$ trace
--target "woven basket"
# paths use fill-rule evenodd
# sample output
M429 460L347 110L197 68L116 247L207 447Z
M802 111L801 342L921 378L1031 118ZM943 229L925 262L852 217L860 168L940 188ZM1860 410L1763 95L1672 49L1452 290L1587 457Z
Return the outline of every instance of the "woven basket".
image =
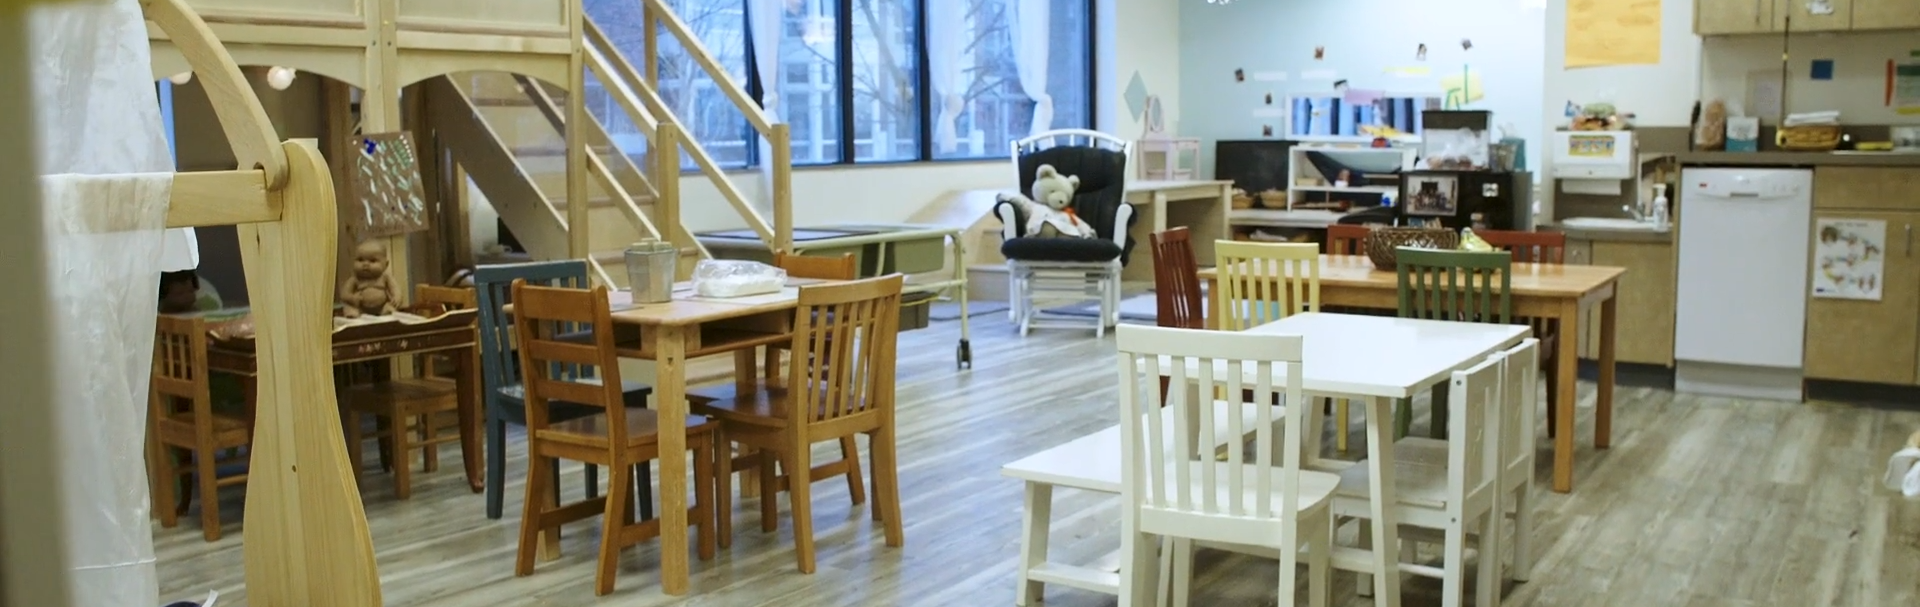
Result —
M1397 247L1407 247L1452 250L1459 246L1459 232L1441 228L1391 227L1379 227L1373 229L1366 238L1365 249L1375 268L1382 271L1394 271L1397 266Z
M1783 127L1776 131L1776 144L1780 149L1792 151L1809 151L1816 152L1831 151L1837 148L1842 138L1842 128L1836 125L1811 125L1809 126Z

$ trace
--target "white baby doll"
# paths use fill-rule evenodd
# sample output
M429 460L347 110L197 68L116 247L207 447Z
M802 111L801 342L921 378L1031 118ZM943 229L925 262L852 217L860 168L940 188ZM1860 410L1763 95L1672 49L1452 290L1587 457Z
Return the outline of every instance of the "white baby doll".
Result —
M1025 209L1027 220L1024 232L1028 237L1069 238L1093 238L1098 235L1092 226L1077 216L1072 207L1073 196L1080 182L1077 176L1062 175L1052 165L1039 165L1031 189L1032 199L1016 193L1000 194L999 201L1020 203Z

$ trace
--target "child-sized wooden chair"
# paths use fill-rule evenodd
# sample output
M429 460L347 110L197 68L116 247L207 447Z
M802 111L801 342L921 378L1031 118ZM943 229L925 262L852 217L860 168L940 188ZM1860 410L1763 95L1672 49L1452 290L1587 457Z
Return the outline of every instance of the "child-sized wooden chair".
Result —
M1398 314L1403 318L1506 324L1512 322L1511 281L1511 255L1499 251L1487 252L1439 250L1399 247L1396 252L1398 284ZM1432 416L1430 432L1434 438L1445 438L1449 427L1446 421L1448 402L1447 385L1443 384L1432 389ZM1402 400L1396 410L1396 436L1405 436L1410 430L1412 415L1411 400Z
M421 450L424 473L438 470L438 445L460 441L459 435L442 433L447 429L457 429L457 419L451 419L458 408L458 393L462 388L455 379L439 377L435 370L437 355L422 356L423 373L419 377L390 379L349 386L338 395L343 408L348 457L357 484L363 472L364 439L372 437L381 439L383 465L392 469L396 498L410 499L412 470L407 461L414 450ZM439 312L474 309L476 303L474 290L421 284L415 287L414 308L431 308ZM364 432L360 415L374 416L378 421L375 432L369 435Z
M783 488L788 491L800 572L812 573L816 567L810 490L812 483L856 470L846 459L816 467L812 462L811 445L864 434L869 437L875 514L882 522L887 546L900 547L904 541L898 489L894 411L894 377L902 279L898 274L858 281L800 287L787 384L762 384L745 393L734 383L689 394L693 411L719 419L721 444L738 443L757 451L755 458L721 458L718 477L728 479L736 466L757 468L760 476L762 530L770 532L777 526L777 494ZM731 492L720 491L718 508L721 545L731 545Z
M1214 298L1215 324L1222 330L1241 331L1279 320L1296 313L1320 311L1320 259L1318 245L1301 243L1222 242L1216 243L1216 269L1221 293ZM1343 452L1348 449L1350 406L1348 399L1333 399L1337 449Z
M666 465L683 466L688 453L659 453L657 412L628 407L620 381L619 359L606 286L597 286L590 290L537 287L518 279L512 283L516 340L525 392L529 449L528 478L515 568L516 576L531 575L541 535L552 547L563 524L602 514L595 594L606 595L614 589L620 550L628 546L660 535L658 519L634 520L637 469L658 458ZM696 414L686 417L686 445L693 459L694 498L686 517L696 528L699 559L708 560L714 556L714 463L717 425ZM553 488L557 482L555 460L565 458L603 466L611 470L607 495L565 505L558 503ZM550 410L561 403L598 412L566 421L553 421Z
M218 469L225 464L245 464L247 457L220 460L220 453L251 444L252 433L251 420L215 412L210 391L207 355L207 330L202 317L161 315L157 319L149 403L150 474L155 506L164 528L177 526L179 511L175 509L177 478L190 474L200 495L203 537L210 542L221 538L218 488L247 482L246 472L218 477ZM174 462L178 454L187 454L190 468L181 468Z

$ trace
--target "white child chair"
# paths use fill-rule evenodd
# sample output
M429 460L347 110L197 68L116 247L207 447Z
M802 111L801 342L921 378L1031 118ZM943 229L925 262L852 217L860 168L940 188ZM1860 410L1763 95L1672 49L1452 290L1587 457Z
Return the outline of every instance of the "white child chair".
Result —
M1251 417L1224 411L1225 425L1217 424L1215 406L1191 406L1190 399L1224 389L1226 394L1243 394L1243 370L1255 376L1254 403L1274 403L1273 376L1283 371L1285 403L1302 403L1302 337L1125 325L1117 329L1121 383L1122 555L1119 604L1123 607L1143 606L1154 594L1155 535L1172 539L1176 593L1182 591L1194 542L1274 549L1279 559L1278 591L1284 605L1291 605L1296 589L1301 547L1307 548L1309 604L1324 607L1328 599L1332 525L1330 496L1341 479L1331 474L1301 469L1306 406L1235 405L1253 410ZM1254 435L1253 462L1246 461L1248 449L1229 448L1223 461L1217 460L1212 445L1237 444L1248 434ZM1164 373L1175 387L1194 382L1198 390L1160 390L1159 379ZM1284 442L1275 438L1275 412L1284 415ZM1186 415L1159 415L1164 410L1197 412ZM1174 449L1150 448L1164 443L1170 440Z
M1035 302L1040 298L1078 301L1097 300L1099 313L1093 324L1097 336L1118 323L1122 268L1133 246L1127 233L1136 216L1126 200L1126 171L1133 143L1100 132L1080 129L1046 131L1011 143L1016 188L1025 195L1041 165L1051 165L1062 174L1079 177L1080 183L1071 206L1076 214L1093 226L1099 237L1083 239L1033 238L1025 233L1027 209L1004 201L995 205L993 213L1003 223L1001 252L1008 262L1010 317L1019 325L1023 336L1036 327L1086 326L1066 318L1041 318Z

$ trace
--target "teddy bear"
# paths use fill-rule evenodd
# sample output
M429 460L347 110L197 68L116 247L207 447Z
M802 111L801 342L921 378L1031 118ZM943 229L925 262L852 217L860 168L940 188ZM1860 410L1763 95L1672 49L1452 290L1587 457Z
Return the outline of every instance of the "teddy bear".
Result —
M1078 176L1061 175L1054 166L1042 164L1037 168L1034 181L1030 188L1032 198L1016 193L1003 193L997 198L1001 202L1017 203L1024 208L1027 221L1024 232L1028 237L1059 238L1093 238L1098 235L1092 226L1077 216L1072 207L1073 197L1080 183Z
M388 251L382 243L375 239L358 244L354 253L352 274L340 285L339 299L344 304L343 315L348 318L356 318L362 315L390 315L397 310L399 289L389 270Z

